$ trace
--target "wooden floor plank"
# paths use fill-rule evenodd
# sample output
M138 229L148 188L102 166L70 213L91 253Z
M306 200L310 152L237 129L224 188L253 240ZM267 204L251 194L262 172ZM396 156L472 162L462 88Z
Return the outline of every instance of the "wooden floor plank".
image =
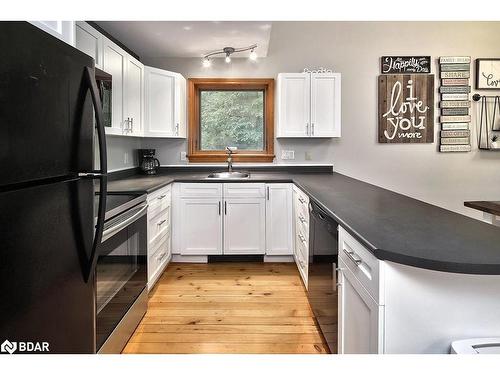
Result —
M319 331L307 298L306 292L295 265L291 263L211 263L207 264L175 263L168 266L149 296L148 311L122 353L163 353L167 354L194 353L240 353L267 354L272 353L323 354L329 352L323 337ZM336 328L336 320L330 322L334 333ZM323 298L332 298L326 294Z

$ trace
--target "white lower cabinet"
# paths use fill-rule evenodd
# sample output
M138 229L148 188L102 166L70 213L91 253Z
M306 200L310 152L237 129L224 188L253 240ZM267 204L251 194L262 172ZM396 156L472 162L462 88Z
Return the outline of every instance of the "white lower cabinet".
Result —
M292 184L286 183L271 183L266 185L266 211L265 215L266 229L266 255L293 255L293 232L292 217L293 213L292 206Z
M309 249L309 197L296 186L294 184L292 193L293 199L293 234L294 238L293 242L294 246L294 258L305 287L308 288L308 271Z
M171 246L171 186L168 186L148 195L147 201L148 203L148 224L147 228L148 236L148 289L151 290L170 260L172 255Z
M180 250L180 255L215 255L222 254L222 205L220 196L211 198L182 198L179 200L180 206L180 220L179 224Z
M223 253L228 255L233 254L265 254L265 202L264 198L224 198L224 249Z
M378 260L356 240L341 227L339 227L339 260L338 309L338 354L365 354L384 353L384 298L380 284L383 279L380 265Z
M202 255L243 254L264 254L266 241L266 214L265 183L180 183L175 185L174 210L174 252L188 256Z
M339 258L339 266L341 270L339 274L338 303L338 320L339 318L338 331L339 337L338 346L340 354L360 354L383 353L383 318L384 306L378 305L343 262Z

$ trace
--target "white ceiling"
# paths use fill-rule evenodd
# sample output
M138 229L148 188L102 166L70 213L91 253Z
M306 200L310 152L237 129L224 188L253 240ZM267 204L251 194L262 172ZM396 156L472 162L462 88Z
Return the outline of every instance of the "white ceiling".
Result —
M267 56L272 23L261 21L151 21L99 21L96 23L141 57L200 57L212 51L228 46L237 48L249 46L253 44L258 44L256 51L259 57ZM233 58L248 56L249 52L232 55Z

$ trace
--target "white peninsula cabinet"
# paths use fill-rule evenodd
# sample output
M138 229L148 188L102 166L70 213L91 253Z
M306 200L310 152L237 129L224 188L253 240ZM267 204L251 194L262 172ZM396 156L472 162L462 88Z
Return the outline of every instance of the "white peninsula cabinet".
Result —
M146 101L144 136L149 137L180 138L186 138L186 81L184 77L178 73L168 71L151 67L145 67L145 103Z
M383 353L394 354L406 354L449 353L451 341L481 337L500 337L500 321L498 314L500 307L500 275L488 275L463 274L430 270L379 260L343 228L339 226L339 276L338 299L338 346L340 354Z
M277 112L278 118L277 137L304 138L318 138L341 137L341 73L279 73L277 83Z

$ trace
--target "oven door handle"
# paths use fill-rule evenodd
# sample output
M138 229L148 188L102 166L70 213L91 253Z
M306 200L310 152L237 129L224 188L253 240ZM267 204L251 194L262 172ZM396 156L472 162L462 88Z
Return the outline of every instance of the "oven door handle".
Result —
M148 203L143 204L139 205L140 209L136 213L130 217L124 220L119 222L115 225L109 228L104 229L103 232L102 241L104 241L128 226L135 221L146 214L148 207Z

